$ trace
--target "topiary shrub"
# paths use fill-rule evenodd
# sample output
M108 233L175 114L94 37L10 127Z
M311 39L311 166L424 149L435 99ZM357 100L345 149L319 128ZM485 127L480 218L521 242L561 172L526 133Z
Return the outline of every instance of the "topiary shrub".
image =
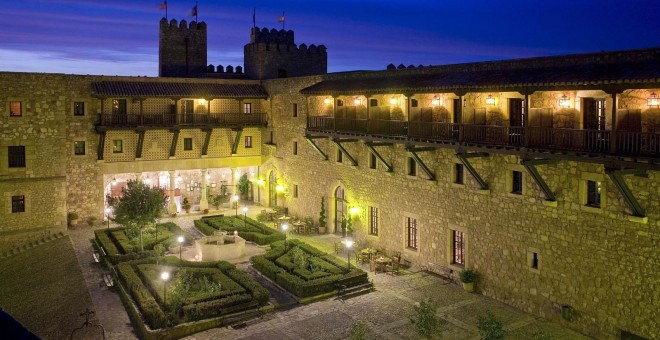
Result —
M477 320L477 327L481 336L481 339L488 340L504 340L506 333L503 327L503 323L498 319L495 316L489 309L485 314L479 316Z

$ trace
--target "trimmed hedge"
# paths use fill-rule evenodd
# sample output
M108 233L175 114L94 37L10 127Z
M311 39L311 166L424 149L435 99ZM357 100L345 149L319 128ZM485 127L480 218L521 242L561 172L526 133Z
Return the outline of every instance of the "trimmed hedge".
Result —
M139 247L136 248L132 246L130 241L124 232L127 228L121 227L95 230L95 235L97 242L104 250L110 263L114 265L120 262L131 261L139 258L152 257L156 255L154 248L157 244L163 244L165 248L169 248L172 244L176 245L175 237L179 235L184 235L187 241L193 239L176 224L171 222L158 224L159 232L158 239L145 239L144 247L146 251L139 253Z
M147 324L153 329L164 328L169 324L166 316L153 296L147 289L142 282L139 277L135 272L132 266L127 261L116 266L120 280L128 290L131 296L137 303Z
M353 267L349 273L342 269L348 266L332 256L328 255L309 245L297 240L292 240L288 243L294 247L298 247L311 255L317 256L319 262L327 262L321 268L335 267L330 273L323 271L319 275L300 268L295 268L284 252L283 242L277 242L271 245L272 249L262 256L256 256L251 259L254 268L287 290L300 298L304 298L323 294L335 291L339 285L348 287L368 283L367 273L358 268Z
M284 234L250 218L244 219L245 217L224 216L218 217L206 218L194 221L195 226L198 230L206 235L212 235L215 231L220 230L226 231L230 233L237 231L241 237L248 241L256 243L260 245L266 245L281 240L285 238Z

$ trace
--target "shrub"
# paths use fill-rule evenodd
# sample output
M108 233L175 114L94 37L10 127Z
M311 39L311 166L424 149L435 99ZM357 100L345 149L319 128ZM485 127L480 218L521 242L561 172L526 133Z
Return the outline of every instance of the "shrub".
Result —
M471 283L475 282L476 278L476 272L472 269L465 269L459 273L460 279L461 282L466 283Z
M481 336L481 339L488 340L503 340L506 334L503 328L503 323L498 319L494 315L489 309L485 314L479 316L477 322L477 327Z
M431 339L442 334L444 325L444 321L436 316L436 306L430 298L421 302L414 307L414 313L410 320L415 327L418 335L421 338Z
M96 216L88 216L86 220L86 221L90 227L93 227L96 223L97 219L98 220Z
M356 321L358 322L354 323L352 327L351 326L350 340L367 340L369 335L369 327L362 321Z

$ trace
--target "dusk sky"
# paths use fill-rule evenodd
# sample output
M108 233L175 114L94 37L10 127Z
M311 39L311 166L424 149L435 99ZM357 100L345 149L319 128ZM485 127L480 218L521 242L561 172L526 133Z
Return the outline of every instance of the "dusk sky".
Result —
M201 0L198 4L199 20L208 24L208 63L216 65L243 65L243 46L248 42L254 7L257 27L282 28L277 20L284 10L286 14L286 28L295 30L296 43L323 44L328 48L328 72L385 69L388 63L411 65L432 65L576 53L660 47L660 0L565 0L547 1L525 0L487 0L437 1L425 0L390 1L379 0L342 1L221 1ZM166 13L159 9L160 0L0 0L0 12L3 19L0 28L0 71L120 75L157 75L159 21ZM168 0L168 19L194 21L190 13L195 1Z

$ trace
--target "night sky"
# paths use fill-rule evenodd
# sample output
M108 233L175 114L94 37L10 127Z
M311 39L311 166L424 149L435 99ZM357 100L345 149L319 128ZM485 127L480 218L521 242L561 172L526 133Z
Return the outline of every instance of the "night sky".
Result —
M329 72L385 69L388 63L411 65L431 65L576 53L660 47L660 0L564 0L548 1L526 0L465 0L461 1L419 0L395 1L354 0L328 1L303 0L275 1L269 0L237 1L201 0L198 5L199 20L208 24L208 63L216 65L243 65L243 47L248 41L255 6L257 27L282 28L277 18L285 12L287 29L295 30L296 43L323 44L328 48ZM166 13L159 9L160 0L0 0L0 71L13 71L116 75L157 75L159 21ZM195 1L168 0L168 19L195 20L190 14Z

